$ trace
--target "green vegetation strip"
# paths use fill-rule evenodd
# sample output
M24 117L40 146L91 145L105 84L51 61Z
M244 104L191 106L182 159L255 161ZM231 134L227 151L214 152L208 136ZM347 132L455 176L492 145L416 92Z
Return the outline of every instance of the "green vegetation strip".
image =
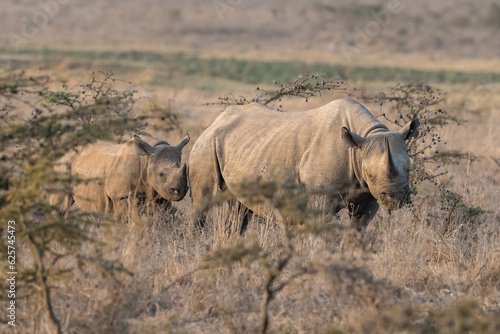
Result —
M270 83L274 80L294 80L298 75L306 73L323 73L330 77L354 81L362 80L383 82L424 81L431 83L467 83L478 84L500 82L500 73L441 70L421 70L406 68L384 67L373 67L338 65L331 65L318 63L308 64L297 61L290 62L216 58L205 58L193 55L179 53L173 54L136 51L70 51L46 49L28 49L16 50L0 48L0 55L18 55L40 57L50 59L63 57L87 62L92 61L115 61L125 67L127 62L137 62L146 63L150 66L161 66L168 69L169 73L182 75L220 78L253 84L264 83Z

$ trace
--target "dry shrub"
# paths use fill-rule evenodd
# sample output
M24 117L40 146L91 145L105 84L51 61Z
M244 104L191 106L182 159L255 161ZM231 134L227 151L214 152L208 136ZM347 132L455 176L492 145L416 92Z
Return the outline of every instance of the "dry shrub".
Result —
M271 333L385 333L494 332L499 330L498 318L500 307L500 243L496 188L481 189L482 197L476 196L471 185L479 182L471 176L461 197L443 197L439 187L415 195L413 204L391 213L381 209L362 238L348 229L349 217L345 211L333 215L325 209L325 200L320 196L310 197L307 212L294 224L284 225L279 215L265 218L253 217L244 236L238 235L243 213L227 204L220 204L210 212L205 230L193 232L189 222L191 211L188 199L169 208L156 209L152 212L131 212L128 223L109 222L101 217L82 216L81 232L89 239L73 244L78 251L78 257L62 257L48 274L62 274L49 280L51 306L63 333L215 333L250 333L262 331L263 300L268 323L264 330ZM31 289L38 281L32 281L19 289L24 298L18 300L19 333L44 333L52 329L39 298ZM283 216L296 214L305 205L299 189L286 187L279 192L272 184L258 190L258 200L266 200ZM28 270L36 267L29 246L20 244L19 256ZM71 250L59 235L52 235L51 251ZM112 274L103 275L100 268L113 269L117 263L124 263L123 270L111 270ZM91 263L88 259L101 259L98 266ZM3 211L6 199L0 196ZM459 191L450 185L453 195Z

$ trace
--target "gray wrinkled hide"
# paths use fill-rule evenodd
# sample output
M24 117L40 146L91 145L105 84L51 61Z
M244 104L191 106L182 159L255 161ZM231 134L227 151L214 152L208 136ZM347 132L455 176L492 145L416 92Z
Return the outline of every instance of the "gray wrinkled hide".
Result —
M378 201L391 209L397 209L407 194L410 162L405 144L405 140L417 134L418 121L412 121L398 132L392 132L359 103L348 99L339 99L314 110L282 113L257 103L227 108L199 138L194 145L189 160L189 179L195 217L201 218L219 192L226 189L243 205L260 215L265 215L269 208L252 200L243 190L242 185L266 181L274 181L280 184L291 182L304 186L307 193L324 193L329 200L332 210L336 212L344 206L348 206L352 217L352 224L359 229L367 224L379 208Z
M61 213L66 213L74 201L81 210L88 212L100 212L107 213L114 212L117 218L121 218L127 213L127 204L137 197L143 197L148 205L161 198L171 201L179 201L184 197L187 191L187 179L186 164L181 165L181 157L182 149L189 140L189 136L185 137L178 146L172 146L165 142L159 142L153 146L142 140L136 135L124 144L118 144L102 141L86 146L79 152L72 152L60 159L54 169L59 172L69 172L85 181L75 186L71 197L60 194L51 195L50 204L58 207Z

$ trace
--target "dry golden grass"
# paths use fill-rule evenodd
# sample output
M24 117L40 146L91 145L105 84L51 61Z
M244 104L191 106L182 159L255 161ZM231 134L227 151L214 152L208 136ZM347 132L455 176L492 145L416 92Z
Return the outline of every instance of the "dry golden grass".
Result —
M422 192L412 207L406 207L389 215L387 211L381 209L362 239L348 228L348 214L342 210L338 216L323 211L313 233L306 233L308 225L288 226L288 233L293 252L291 259L270 287L283 286L269 303L269 333L494 333L500 331L500 209L500 167L489 156L500 157L497 129L500 125L498 112L490 102L481 106L480 117L463 115L469 121L460 127L450 126L441 135L448 144L443 148L472 153L475 159L448 166L450 174L442 178L449 188L462 195L464 204L451 211L433 190ZM103 277L92 268L78 268L77 263L65 261L58 265L73 269L65 279L53 284L52 301L64 333L255 333L260 329L260 309L266 275L263 258L273 265L283 254L283 241L286 237L275 218L253 218L245 235L241 237L229 231L237 231L240 217L226 205L211 210L206 230L194 234L190 226L190 204L187 198L166 212L158 209L151 215L132 215L130 222L91 228L90 233L105 244L98 248L89 244L84 253L102 252L110 260L121 260L131 274L118 273L113 277ZM169 95L157 90L154 95L158 104L170 102L182 117L184 128L194 132L193 141L218 113L205 111L211 107L189 103L194 91L182 91ZM28 298L19 300L18 325L12 333L46 333L50 328L41 307ZM297 102L294 108L323 103L329 96L308 103ZM316 209L322 209L321 198L311 202ZM23 265L30 266L30 260L21 254ZM250 252L248 257L239 257L242 251Z
M443 216L431 199L389 215L383 211L370 227L364 240L357 238L341 227L315 235L296 233L299 227L290 227L295 254L276 284L285 280L298 268L308 268L306 273L290 281L270 303L270 332L329 332L335 330L354 333L421 332L434 327L437 332L449 330L454 333L467 320L476 333L484 333L482 323L492 332L499 329L498 315L500 299L498 288L500 281L500 237L498 229L498 212L487 213L472 221L466 219L462 212L458 212L449 231L443 235ZM225 223L237 217L225 207L213 211L207 230L193 236L185 220L190 208L181 206L175 213L158 213L135 223L121 224L93 231L98 239L108 244L102 249L109 259L121 259L134 276L118 275L117 280L97 278L92 271L76 270L63 282L54 287L53 303L66 333L135 333L139 332L206 333L258 332L259 327L259 307L265 275L258 262L228 264L206 270L204 257L222 247L233 249L256 242L275 259L280 251L281 231L274 220L253 219L245 237L228 236ZM44 333L41 310L27 300L22 308L20 332ZM344 214L339 218L326 215L322 223L348 224ZM493 202L483 202L487 206L498 204L498 193L490 193ZM447 318L441 322L432 317L436 315ZM75 264L65 263L69 268Z

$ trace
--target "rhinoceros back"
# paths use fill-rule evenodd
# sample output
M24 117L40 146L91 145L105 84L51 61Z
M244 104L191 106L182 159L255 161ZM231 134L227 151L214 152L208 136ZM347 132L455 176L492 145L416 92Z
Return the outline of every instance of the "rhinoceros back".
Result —
M237 192L238 186L242 184L260 181L277 181L288 180L305 184L307 188L315 189L334 185L339 188L349 187L351 183L356 181L350 167L350 151L343 141L341 131L343 126L364 136L381 131L388 131L386 127L357 102L350 100L337 100L314 110L295 112L279 112L262 105L255 103L248 105L230 107L218 117L208 129L199 137L192 150L190 160L190 181L193 194L200 187L202 193L193 195L201 197L226 187L233 192Z

